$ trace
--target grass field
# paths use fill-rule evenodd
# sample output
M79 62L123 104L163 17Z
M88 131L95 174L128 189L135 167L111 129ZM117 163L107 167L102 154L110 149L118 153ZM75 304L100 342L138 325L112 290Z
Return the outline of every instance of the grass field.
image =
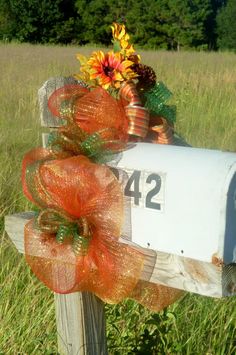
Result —
M22 195L20 180L20 168L23 155L32 147L40 144L41 133L37 100L37 91L44 81L52 76L69 75L78 72L79 66L74 56L79 50L75 47L48 47L24 45L2 45L0 47L0 229L1 236L0 243L0 354L8 355L23 354L57 354L55 319L52 293L36 280L27 267L23 257L18 254L4 233L3 219L4 215L30 209L30 205ZM135 354L169 354L224 355L236 353L236 297L225 299L212 299L188 293L183 299L159 314L150 313L137 304L129 300L117 306L107 306L107 335L110 354L118 355ZM193 146L236 151L236 55L225 53L199 53L141 52L143 62L153 66L156 71L159 80L164 81L174 94L173 102L177 104L178 112L176 130ZM79 52L90 53L92 49L84 48Z

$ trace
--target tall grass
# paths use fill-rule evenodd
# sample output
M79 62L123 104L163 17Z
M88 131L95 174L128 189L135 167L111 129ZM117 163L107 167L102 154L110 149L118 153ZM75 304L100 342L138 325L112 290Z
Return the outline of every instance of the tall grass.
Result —
M36 280L25 263L24 258L17 253L3 230L3 219L4 215L30 209L30 205L22 195L20 183L20 165L24 153L34 146L39 145L42 131L39 124L39 114L37 100L37 89L51 76L69 75L78 72L79 66L75 58L76 52L91 53L91 48L37 46L27 45L8 45L0 44L0 230L1 234L0 255L0 354L57 354L55 318L52 293ZM187 294L183 299L159 314L152 314L137 304L129 300L119 305L106 307L108 344L111 354L220 354L236 354L236 299L211 299L197 295ZM141 53L144 63L154 66L159 80L164 81L174 94L173 102L177 104L178 110L177 131L193 146L236 151L236 58L235 54L219 53L173 53L148 51Z

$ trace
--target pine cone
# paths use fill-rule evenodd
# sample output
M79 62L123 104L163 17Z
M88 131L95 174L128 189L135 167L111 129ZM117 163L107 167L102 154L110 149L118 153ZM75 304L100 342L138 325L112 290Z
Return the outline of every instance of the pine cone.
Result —
M156 76L155 72L152 67L142 64L135 64L132 66L132 70L136 73L138 74L138 78L139 82L138 81L137 87L140 91L142 89L146 90L151 88L151 87L155 85L156 81Z

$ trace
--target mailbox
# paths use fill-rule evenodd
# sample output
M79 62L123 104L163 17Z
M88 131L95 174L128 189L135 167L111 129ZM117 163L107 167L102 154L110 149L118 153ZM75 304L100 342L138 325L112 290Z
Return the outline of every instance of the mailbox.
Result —
M222 151L163 145L156 145L145 143L138 143L133 147L122 154L117 166L127 173L128 178L124 186L124 194L130 198L131 204L131 215L132 241L140 246L161 252L206 263L221 265L233 265L236 259L236 154Z
M142 280L160 284L214 297L236 295L236 160L236 154L214 150L201 149L171 145L163 145L144 143L136 143L120 154L115 161L108 163L122 183L121 185L128 200L125 211L126 217L121 242L131 244L141 250L145 256L144 266L141 277ZM62 124L49 113L47 105L48 98L55 89L69 83L74 83L74 79L68 78L53 78L46 82L39 92L41 117L43 126L54 128ZM23 232L25 223L33 216L30 212L6 217L6 230L20 252L24 252ZM44 145L47 141L49 134L44 134ZM177 138L174 143L179 143Z

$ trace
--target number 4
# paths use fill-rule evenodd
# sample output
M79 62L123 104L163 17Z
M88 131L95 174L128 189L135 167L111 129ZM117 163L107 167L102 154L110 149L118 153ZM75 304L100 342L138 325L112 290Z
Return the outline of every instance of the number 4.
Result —
M138 206L139 205L139 201L142 196L141 192L139 191L140 181L141 171L134 170L128 181L124 191L125 195L134 198L134 204ZM133 190L131 190L132 184L133 186Z

